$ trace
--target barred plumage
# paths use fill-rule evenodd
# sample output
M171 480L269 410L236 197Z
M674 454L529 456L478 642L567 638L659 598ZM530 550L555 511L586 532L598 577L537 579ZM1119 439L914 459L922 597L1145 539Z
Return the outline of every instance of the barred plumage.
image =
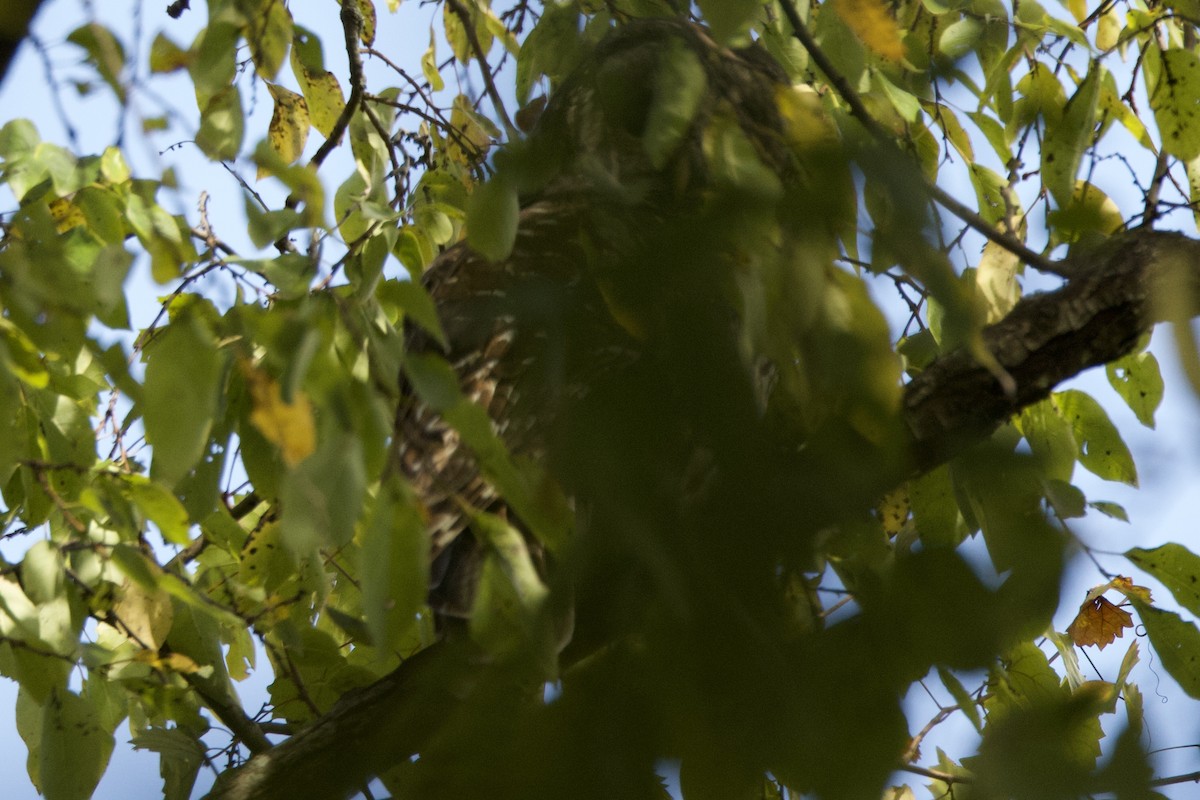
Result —
M494 264L462 244L448 250L433 262L421 279L437 307L449 347L445 349L422 329L411 324L406 331L408 352L436 352L446 358L458 376L463 394L485 409L510 452L541 462L562 406L584 394L590 376L636 357L636 343L613 319L605 301L585 272L581 206L563 200L540 200L522 211L514 249L507 259ZM396 421L399 466L415 490L428 515L432 559L430 604L442 616L468 616L480 563L478 545L473 536L464 534L470 523L469 509L499 514L520 527L455 430L410 390L404 394ZM536 561L544 557L539 544L530 537L530 550Z

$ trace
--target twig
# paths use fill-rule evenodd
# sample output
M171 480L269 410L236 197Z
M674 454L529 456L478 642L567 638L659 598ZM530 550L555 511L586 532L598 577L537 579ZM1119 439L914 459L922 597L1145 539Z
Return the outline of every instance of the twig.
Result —
M493 105L495 112L500 119L505 129L507 137L511 141L519 138L519 132L510 119L498 92L486 60L484 51L476 33L474 24L470 12L460 0L447 0L450 9L460 18L471 46L475 53L485 85L485 89Z
M818 45L799 16L790 0L780 0L780 4L792 27L794 35L848 106L851 113L876 141L885 146L894 147L893 139L872 116L856 91L845 77L841 75ZM1040 271L1069 279L1077 273L1068 263L1053 262L1028 247L1011 234L1000 231L928 178L923 178L924 187L934 200L976 231L1021 258L1024 262Z
M28 38L41 60L50 96L56 112L64 129L72 150L76 152L80 152L80 145L76 131L71 122L61 98L61 92L46 45L34 34L30 31Z
M359 40L363 22L361 13L355 0L342 0L340 18L342 23L349 66L351 93L330 134L310 160L309 166L315 169L319 167L338 144L347 127L352 116L362 101L365 85Z

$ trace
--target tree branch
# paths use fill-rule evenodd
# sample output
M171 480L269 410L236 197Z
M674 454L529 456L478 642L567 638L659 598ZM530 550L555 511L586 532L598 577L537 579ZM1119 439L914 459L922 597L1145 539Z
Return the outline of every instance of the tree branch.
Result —
M26 36L30 25L43 0L8 0L6 10L0 16L0 82L2 82L7 73L12 60L19 46Z
M351 795L377 773L416 754L468 695L482 664L463 644L438 642L404 661L397 669L372 685L346 694L334 707L299 733L265 753L256 755L242 768L221 773L207 800L274 800L283 796L295 800L328 800Z
M1200 270L1188 269L1185 276L1175 271L1178 265L1200 262L1200 243L1172 233L1141 231L1110 240L1085 260L1075 259L1074 267L1078 276L1057 291L1027 296L1004 319L984 329L982 342L1016 383L1013 395L1006 394L990 371L962 349L943 356L905 387L904 414L913 438L913 452L918 470L928 470L990 434L1013 414L1047 396L1061 382L1090 367L1104 364L1126 355L1155 323L1165 318L1156 301L1166 293L1190 298L1186 314L1200 314L1196 301Z

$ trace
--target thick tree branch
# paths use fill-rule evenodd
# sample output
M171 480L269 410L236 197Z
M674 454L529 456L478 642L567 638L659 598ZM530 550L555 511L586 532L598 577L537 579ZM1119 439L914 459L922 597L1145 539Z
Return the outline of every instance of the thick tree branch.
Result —
M223 773L208 796L210 800L273 800L284 797L294 800L330 800L351 795L375 774L416 754L468 694L481 665L473 655L462 651L467 646L440 642L414 655L382 680L344 696L331 710L287 741L251 759L244 767Z
M923 470L936 466L992 432L1013 414L1047 396L1056 385L1090 367L1108 363L1127 354L1155 322L1163 321L1159 298L1190 296L1187 314L1196 315L1200 284L1200 243L1176 234L1144 231L1113 239L1085 260L1074 259L1078 277L1054 292L1032 295L1022 300L1007 317L983 330L984 345L1015 382L1016 392L1009 397L1001 388L992 373L963 350L949 353L920 374L905 388L904 415L913 435L915 463Z
M7 0L4 9L0 11L0 83L4 78L19 46L26 36L30 25L43 0Z

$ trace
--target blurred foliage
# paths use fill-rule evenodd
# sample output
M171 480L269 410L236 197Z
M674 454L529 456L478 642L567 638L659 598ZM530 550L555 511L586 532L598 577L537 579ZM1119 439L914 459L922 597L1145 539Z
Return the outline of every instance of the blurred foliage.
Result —
M194 88L194 114L144 118L146 141L168 136L239 175L245 231L219 230L206 202L179 214L180 185L205 186L205 175L137 174L128 141L91 155L43 140L31 122L11 118L0 129L0 180L12 197L0 217L0 479L5 540L23 545L21 560L0 563L0 673L21 685L15 714L33 784L52 800L90 797L125 723L135 745L161 754L164 797L187 798L203 763L233 767L272 745L266 736L335 724L337 703L457 636L472 642L471 671L411 702L421 740L389 763L367 764L398 797L665 797L664 765L677 764L684 798L913 797L910 787L884 788L897 768L927 776L934 798L1151 797L1133 644L1116 681L1082 681L1073 642L1050 629L1074 517L1126 514L1072 484L1079 467L1105 480L1137 485L1135 462L1101 402L1077 389L1055 391L949 462L914 476L901 411L904 379L960 345L984 358L978 333L1019 303L1027 266L1002 240L973 253L931 187L969 184L980 222L1048 256L1193 207L1200 187L1200 63L1188 4L997 2L993 0L811 0L793 9L821 50L802 45L781 5L750 0L699 2L704 29L680 23L690 6L665 0L518 2L443 0L425 52L392 52L376 33L401 3L351 0L319 10L321 30L301 26L284 0L212 0L172 14L208 15L193 42L176 42L168 19L150 43L129 41L103 11L66 37L96 91L133 110L156 84ZM505 312L545 322L528 393L555 399L526 412L543 428L537 450L517 448L504 419L490 419L441 354L450 321L418 278L433 265L473 252L518 274L523 237L538 237L534 206L564 209L570 263ZM467 630L436 620L430 608L430 509L397 466L396 410L406 392L440 415L508 505L471 511L470 532L485 553ZM1165 670L1200 699L1200 633L1193 622L1138 595L1129 600ZM923 729L901 707L907 690L936 676L950 698L939 721L960 712L983 736L976 752L922 754ZM1128 551L1129 565L1163 582L1185 612L1200 615L1198 556L1174 544ZM1141 348L1106 369L1117 396L1150 428L1164 388L1155 356ZM1149 153L1141 209L1123 209L1099 187L1130 180L1102 150L1106 139ZM131 330L129 273L142 261L164 296L152 325ZM258 669L273 675L263 712L243 709L234 685ZM881 286L908 301L898 342L880 305ZM595 355L615 340L636 354L612 367ZM358 757L335 739L323 746L334 770ZM600 314L608 338L592 342L587 314ZM567 306L581 282L592 305Z

